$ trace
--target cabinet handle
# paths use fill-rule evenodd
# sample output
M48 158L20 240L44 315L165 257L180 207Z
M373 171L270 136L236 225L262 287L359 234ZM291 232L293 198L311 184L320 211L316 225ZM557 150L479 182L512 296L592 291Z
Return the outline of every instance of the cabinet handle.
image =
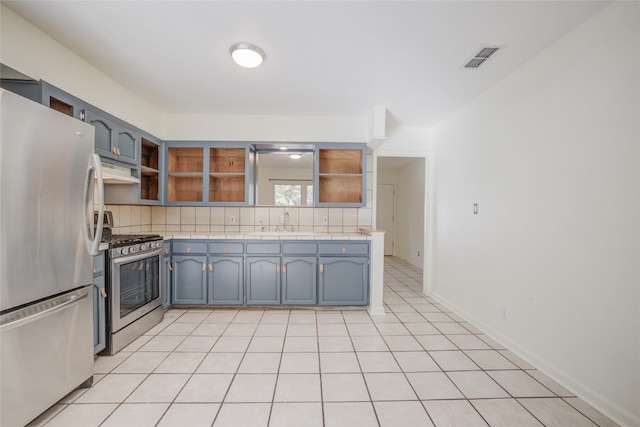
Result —
M121 154L119 147L116 148L117 151L117 155L120 156Z
M347 251L346 248L343 247L341 251L343 253L341 254L346 254Z
M213 263L210 263L209 266L209 271L212 272L214 268L213 265Z
M205 272L206 270L206 263L203 263L202 266L202 271Z
M164 251L165 255L168 255L169 252L167 248L165 248Z
M226 246L223 250L223 253L226 254L228 253L228 249Z
M140 271L144 270L145 264L144 262L140 262L139 265L138 270Z
M173 269L172 265L170 262L168 265L169 271L172 271Z
M280 265L278 264L276 268L276 272L279 273L280 271Z
M93 273L95 274L97 271L95 267L93 267Z
M320 273L323 273L324 268L322 263L321 265L320 263L319 268Z
M103 298L106 298L107 296L107 295L106 291L104 287L102 287L101 289L100 287L100 292Z
M113 153L117 155L117 147L113 147L112 150Z
M189 246L186 251L187 253L191 253L191 249Z
M285 264L287 263L283 264L282 269L282 271L286 273L287 269L287 264Z

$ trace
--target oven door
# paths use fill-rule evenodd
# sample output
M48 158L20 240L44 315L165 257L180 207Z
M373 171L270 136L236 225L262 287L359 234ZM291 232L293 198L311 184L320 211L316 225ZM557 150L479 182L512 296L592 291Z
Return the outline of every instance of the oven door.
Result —
M125 256L111 260L111 302L110 306L111 332L116 332L143 316L150 311L161 305L160 290L160 272L162 248L155 251Z

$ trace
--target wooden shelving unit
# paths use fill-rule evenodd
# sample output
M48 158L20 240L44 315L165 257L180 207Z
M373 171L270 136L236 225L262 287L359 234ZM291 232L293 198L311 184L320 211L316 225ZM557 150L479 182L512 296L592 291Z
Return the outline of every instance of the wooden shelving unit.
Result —
M326 149L320 148L318 151L318 202L322 203L343 204L341 203L354 204L363 204L363 181L364 177L363 158L363 151L360 149Z
M168 202L201 202L203 199L203 180L204 148L190 147L169 147L167 151L168 155L168 169L167 174Z
M245 148L210 148L209 154L209 167L210 171L209 182L209 202L245 202L245 190L246 152Z
M159 167L159 156L160 146L144 138L141 138L141 171L140 182L140 198L144 200L150 200L157 201L160 199L159 190L159 180L160 176Z

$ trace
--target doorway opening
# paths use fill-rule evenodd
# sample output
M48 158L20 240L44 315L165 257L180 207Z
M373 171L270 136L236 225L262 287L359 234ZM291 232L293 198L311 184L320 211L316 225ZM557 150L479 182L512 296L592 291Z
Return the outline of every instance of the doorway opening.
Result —
M427 222L427 193L428 157L390 157L379 155L377 159L376 182L376 201L375 223L376 229L385 230L385 256L394 256L422 270L423 293L427 292L426 278L427 270L426 254L427 246L426 236Z

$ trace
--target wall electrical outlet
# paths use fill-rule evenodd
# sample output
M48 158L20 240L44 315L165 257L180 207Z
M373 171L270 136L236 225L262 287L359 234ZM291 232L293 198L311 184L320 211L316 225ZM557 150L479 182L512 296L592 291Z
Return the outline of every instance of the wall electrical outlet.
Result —
M508 317L508 313L507 308L508 307L504 306L502 308L502 316L504 320L505 318L505 321Z
M328 224L328 218L327 216L323 216L322 218L323 224L326 224L324 225Z
M230 224L234 224L236 223L236 219L234 215L230 215L229 218Z

